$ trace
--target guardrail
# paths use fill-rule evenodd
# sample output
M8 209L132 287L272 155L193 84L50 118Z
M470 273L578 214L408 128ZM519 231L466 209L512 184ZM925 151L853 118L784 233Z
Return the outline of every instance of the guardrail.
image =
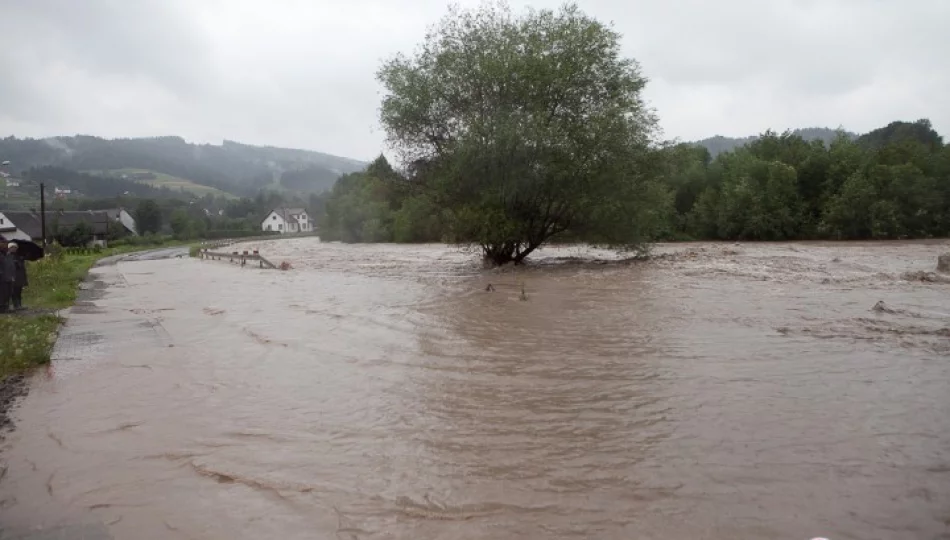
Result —
M227 259L230 263L239 263L242 267L246 266L248 261L259 261L259 268L278 269L278 267L264 257L256 250L252 252L245 250L242 252L234 251L229 253L212 251L207 248L202 248L198 254L199 258L206 260L223 260Z

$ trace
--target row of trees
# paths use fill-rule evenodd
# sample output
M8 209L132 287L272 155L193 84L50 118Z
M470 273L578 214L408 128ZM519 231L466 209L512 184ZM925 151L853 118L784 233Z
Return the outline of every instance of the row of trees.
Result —
M950 235L950 145L945 145L926 119L911 123L896 122L858 138L845 133L828 144L821 140L807 141L797 134L766 132L744 147L712 157L707 149L689 143L652 148L654 182L647 184L658 193L646 194L653 202L653 240L711 239L716 240L864 239L921 238ZM409 177L396 173L382 156L364 172L342 176L326 199L321 231L324 238L349 242L470 242L472 237L452 226L458 222L452 208L438 204L431 195L413 183ZM560 236L583 240L597 240L573 229ZM489 218L485 226L498 225Z
M950 234L950 150L926 119L915 122L896 122L855 139L843 134L828 145L819 140L809 142L796 135L767 132L746 146L711 159L705 149L680 145L665 150L671 169L668 177L676 208L670 236L682 238L765 240L808 239L884 239L943 236Z
M797 134L768 132L740 148L711 157L707 149L686 144L665 144L657 141L656 120L640 96L646 82L635 61L621 57L618 33L570 6L513 16L503 3L469 11L453 10L429 35L414 57L399 56L385 63L377 75L386 90L380 116L390 144L406 167L397 174L382 156L367 171L341 177L326 200L321 236L350 242L447 241L479 245L487 259L497 264L521 261L543 243L558 238L639 251L651 241L670 238L776 240L803 238L857 239L944 236L950 233L950 151L926 120L910 123L898 122L855 139L852 133L810 141Z

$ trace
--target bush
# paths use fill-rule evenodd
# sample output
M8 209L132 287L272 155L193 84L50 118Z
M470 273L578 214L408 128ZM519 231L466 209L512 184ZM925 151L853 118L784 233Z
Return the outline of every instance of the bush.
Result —
M141 247L152 246L160 246L168 241L168 237L151 233L139 236L130 236L117 241L112 244L116 247L125 246Z
M213 240L219 239L240 238L262 235L263 234L267 234L267 232L262 231L242 229L234 230L227 230L219 229L217 230L209 230L204 233L203 238Z

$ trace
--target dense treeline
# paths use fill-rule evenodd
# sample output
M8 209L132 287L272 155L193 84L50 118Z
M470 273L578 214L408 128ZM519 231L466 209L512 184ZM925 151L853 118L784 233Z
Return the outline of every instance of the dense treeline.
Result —
M820 140L806 142L801 136L768 132L744 147L711 159L705 149L680 145L667 150L672 168L667 181L675 197L676 212L670 233L672 237L704 239L775 240L824 238L831 239L889 239L907 237L919 238L950 235L950 147L946 146L927 120L912 122L895 122L853 140L844 133L828 145Z
M751 136L734 138L718 135L697 142L696 144L707 149L713 158L724 152L730 152L747 145L756 140L758 136ZM843 135L850 140L856 139L859 135L839 129L811 127L792 130L791 135L800 137L809 142L816 140L820 140L826 144L830 143Z
M348 174L339 179L326 199L324 210L313 209L320 220L320 237L327 240L340 240L346 242L408 242L453 241L453 237L447 227L448 221L446 212L433 203L431 199L414 187L409 180L395 171L384 157L380 156L364 172Z
M806 141L800 134L766 132L743 147L712 157L706 148L692 144L671 145L653 150L662 165L654 172L667 193L670 207L656 206L666 221L656 239L753 240L831 239L881 239L943 237L950 235L950 149L926 119L915 122L895 122L859 137L844 132L827 144L821 139ZM465 241L451 229L452 213L434 202L425 192L414 188L410 175L400 175L381 156L364 172L342 176L328 196L320 233L324 238L353 242L388 242ZM573 239L590 240L579 233Z
M49 191L56 187L67 187L87 197L93 198L114 197L120 195L128 195L138 197L171 198L180 195L169 189L153 187L147 184L119 178L81 173L73 170L56 167L47 166L32 168L25 172L23 177L36 183L45 182Z

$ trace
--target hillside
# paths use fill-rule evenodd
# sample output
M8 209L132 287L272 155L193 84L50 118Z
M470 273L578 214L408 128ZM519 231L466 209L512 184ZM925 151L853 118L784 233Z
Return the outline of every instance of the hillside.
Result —
M167 185L175 189L185 187L185 191L198 192L201 186L240 196L252 195L265 187L277 187L283 190L304 193L326 191L340 175L362 170L367 164L356 160L312 151L248 145L230 141L218 145L189 143L179 137L163 137L112 140L82 135L41 139L21 139L10 137L0 140L0 156L11 162L11 169L22 173L34 168L50 166L77 171L95 171L101 175L120 177L128 170L151 171L160 179L175 178L176 185L160 182L156 186Z
M174 192L191 194L200 197L211 195L216 197L235 198L233 194L214 187L197 184L189 180L158 172L148 170L127 168L107 171L83 171L90 175L128 180L158 188L166 188Z
M693 143L707 149L712 157L724 152L728 152L740 147L744 146L757 139L760 136L752 136L733 138L718 135ZM859 135L839 129L821 128L804 128L791 131L791 135L796 135L801 137L807 141L820 140L827 144L834 140L841 132L851 140L857 139Z

